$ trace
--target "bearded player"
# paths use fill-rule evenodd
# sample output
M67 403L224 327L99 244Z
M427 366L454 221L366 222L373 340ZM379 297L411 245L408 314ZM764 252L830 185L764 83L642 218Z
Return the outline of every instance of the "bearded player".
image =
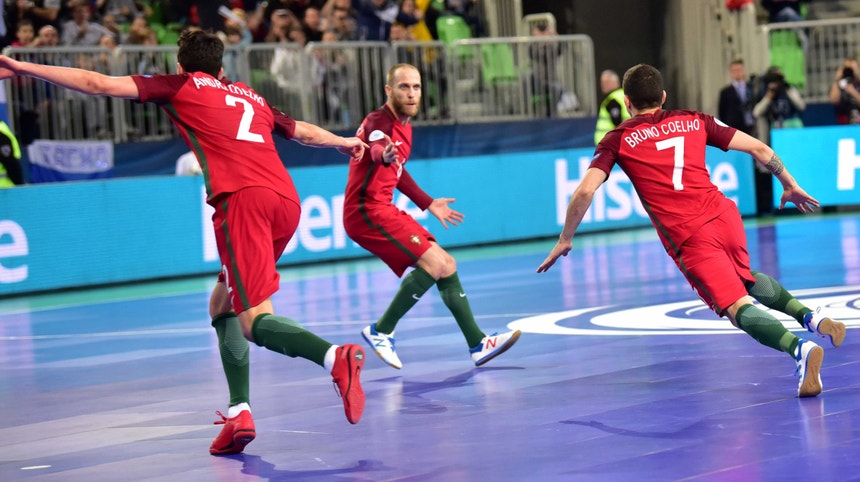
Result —
M344 226L350 238L385 262L396 275L402 277L408 268L413 268L403 279L400 287L388 308L377 322L364 328L362 332L363 337L385 363L400 370L402 364L395 349L394 334L397 323L432 286L436 286L443 301L454 317L466 340L473 361L478 367L504 352L519 339L520 330L487 336L477 325L458 276L456 262L416 220L392 203L395 188L407 196L422 210L429 210L447 230L449 223L456 226L463 220L463 214L448 207L455 200L451 198L432 198L420 188L405 168L411 151L412 139L411 119L416 115L421 98L421 78L417 68L408 64L397 64L389 70L385 87L387 101L383 106L372 112L364 120L355 135L370 145L363 156L350 162L344 207Z

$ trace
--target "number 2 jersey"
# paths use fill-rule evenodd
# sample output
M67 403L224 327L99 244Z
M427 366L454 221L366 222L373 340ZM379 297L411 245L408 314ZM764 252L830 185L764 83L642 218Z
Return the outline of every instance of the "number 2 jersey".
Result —
M674 252L687 238L704 224L735 204L726 198L711 181L705 162L706 145L726 150L736 130L717 121L713 116L693 111L661 109L651 114L640 115L625 121L604 137L597 147L590 166L604 171L608 175L616 163L630 179L665 248Z
M289 140L294 134L295 120L271 107L264 99L243 83L232 83L226 79L218 80L205 73L191 73L149 76L132 75L139 91L139 101L156 103L166 112L179 131L186 144L195 154L203 171L209 203L214 205L223 196L249 186L268 187L281 195L298 201L298 197L292 180L277 153L272 136L274 130Z

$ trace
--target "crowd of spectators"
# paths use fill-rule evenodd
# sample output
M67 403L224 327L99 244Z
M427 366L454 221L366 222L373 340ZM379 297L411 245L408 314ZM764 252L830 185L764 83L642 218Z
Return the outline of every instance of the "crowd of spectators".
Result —
M178 32L187 27L196 27L218 33L227 44L238 45L267 42L320 42L328 32L328 38L338 41L361 40L385 41L408 40L433 40L437 38L435 20L442 15L459 15L466 19L476 37L483 33L477 12L478 0L205 0L13 0L4 2L5 36L0 37L0 47L39 47L51 42L42 35L57 36L56 46L99 46L107 36L115 44L151 44L174 45Z

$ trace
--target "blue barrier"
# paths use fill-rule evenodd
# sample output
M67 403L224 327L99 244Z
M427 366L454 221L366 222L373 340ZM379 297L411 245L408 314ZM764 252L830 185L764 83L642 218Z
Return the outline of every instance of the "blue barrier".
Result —
M219 272L219 264L201 177L164 176L36 185L0 190L0 295L180 276ZM445 230L431 214L420 211L398 192L395 201L431 230L443 246L455 247L552 236L559 233L569 197L594 154L590 147L539 152L409 161L408 170L432 197L456 197L453 207L467 215L463 225ZM279 265L361 257L368 254L347 238L340 221L347 170L346 164L290 169L302 199L303 215L299 228ZM619 170L599 191L580 231L592 231L648 225L648 220L627 178ZM709 149L709 168L715 183L738 204L743 215L755 213L752 165L749 156Z
M771 133L772 145L797 181L809 194L818 199L822 206L860 205L860 125L845 126L811 127L800 129L776 129ZM778 207L782 190L778 181L774 180L773 205Z

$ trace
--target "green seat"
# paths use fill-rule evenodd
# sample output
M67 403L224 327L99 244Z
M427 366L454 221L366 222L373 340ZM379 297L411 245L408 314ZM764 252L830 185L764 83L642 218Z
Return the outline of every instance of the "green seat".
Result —
M481 48L483 75L484 82L489 85L495 85L510 84L518 82L519 76L514 60L513 52L508 44L496 43L494 44L482 44Z
M462 17L454 15L446 15L438 18L436 22L437 32L438 37L450 50L455 41L473 38L471 29ZM462 60L469 60L472 55L472 51L467 47L462 47L455 50L453 54Z
M785 76L785 80L791 85L801 90L805 87L806 82L805 55L798 34L792 30L778 30L770 32L769 37L770 65L779 66Z

